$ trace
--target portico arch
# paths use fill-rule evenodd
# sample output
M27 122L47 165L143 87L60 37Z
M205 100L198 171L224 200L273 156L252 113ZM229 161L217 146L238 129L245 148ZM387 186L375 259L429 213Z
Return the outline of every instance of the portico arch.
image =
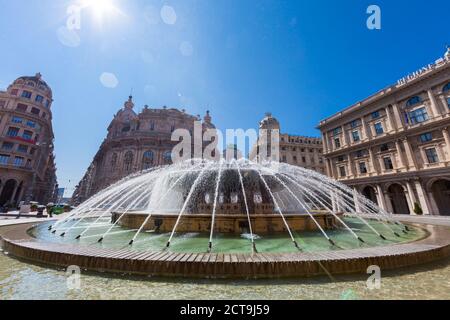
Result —
M17 184L16 180L12 179L6 181L3 187L2 191L0 195L0 206L3 206L10 203L13 199L12 198L16 189Z
M434 181L431 185L431 192L435 202L440 215L450 216L450 179L442 178L444 179L439 179Z
M404 187L400 184L396 183L393 183L387 187L387 193L388 199L391 203L392 211L395 214L411 214L409 207L408 202L406 195L406 191Z
M367 198L369 200L375 204L378 205L378 202L376 193L376 189L370 185L363 188L361 194Z

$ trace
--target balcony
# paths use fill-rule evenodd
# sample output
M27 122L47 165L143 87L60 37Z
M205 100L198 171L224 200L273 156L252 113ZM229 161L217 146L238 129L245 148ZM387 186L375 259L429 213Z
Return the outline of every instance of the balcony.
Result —
M12 137L14 136L6 136L9 138L13 140L14 140L27 143L29 144L36 145L37 141L33 139L29 139L18 136Z

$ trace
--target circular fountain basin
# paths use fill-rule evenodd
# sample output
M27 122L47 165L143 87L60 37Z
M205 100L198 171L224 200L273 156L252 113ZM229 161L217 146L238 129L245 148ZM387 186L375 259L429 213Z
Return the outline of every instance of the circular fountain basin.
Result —
M160 276L215 278L271 278L312 276L330 274L366 273L368 266L376 265L385 270L430 262L450 256L450 248L449 227L422 225L411 225L409 234L402 234L400 238L390 237L386 240L371 238L369 231L356 221L347 220L346 222L358 231L366 239L365 243L354 242L343 230L335 230L332 235L338 246L332 247L315 232L296 234L296 239L300 243L301 251L292 246L290 239L280 235L262 236L255 241L259 253L253 253L247 237L222 236L215 238L214 250L208 253L205 247L208 237L203 234L179 234L170 250L164 250L164 244L168 234L164 233L160 234L145 233L138 239L133 247L123 245L124 240L131 238L126 234L128 230L121 227L99 244L95 232L80 240L73 240L76 233L68 234L63 238L58 235L48 235L46 223L34 226L22 225L4 235L2 243L3 249L11 255L36 262L61 267L76 265L84 269L95 271Z
M252 231L257 234L261 234L286 233L286 222L292 231L298 232L305 231L315 231L319 230L318 225L325 230L333 230L338 223L336 217L342 216L342 214L333 215L326 212L312 211L311 215L291 213L284 214L284 219L278 214L260 214L251 216ZM171 232L174 228L179 216L179 213L152 213L152 214L140 212L114 212L112 215L112 223L116 223L120 226L132 229L138 229L142 226L142 230L161 232ZM225 234L238 234L249 233L249 220L247 215L243 214L215 214L214 233ZM186 214L182 216L181 222L177 228L177 232L192 233L209 233L211 229L212 214Z

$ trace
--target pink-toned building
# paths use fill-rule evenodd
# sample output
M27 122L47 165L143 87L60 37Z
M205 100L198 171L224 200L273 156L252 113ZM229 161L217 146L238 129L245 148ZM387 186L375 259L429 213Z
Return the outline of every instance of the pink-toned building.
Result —
M194 130L195 121L201 121L200 116L189 115L185 111L172 108L152 109L147 106L139 113L135 112L131 96L122 108L115 116L108 128L108 133L94 158L85 175L76 188L72 198L72 204L78 204L84 201L99 191L119 180L135 172L171 163L172 148L178 143L171 140L173 131L180 129L190 130L192 137ZM203 130L214 127L211 121L209 110L202 121Z
M57 185L55 159L53 151L53 143L54 137L52 125L52 113L51 108L53 100L51 89L39 73L32 77L25 76L17 79L4 91L0 91L0 206L16 206L22 201L36 201L42 204L46 204L55 199Z

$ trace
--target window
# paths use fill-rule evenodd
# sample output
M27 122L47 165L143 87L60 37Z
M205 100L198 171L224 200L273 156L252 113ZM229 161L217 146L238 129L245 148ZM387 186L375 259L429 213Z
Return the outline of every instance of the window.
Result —
M129 151L125 154L124 161L124 168L126 172L130 172L132 170L132 166L134 157L132 152L130 151Z
M7 165L9 161L10 156L8 155L4 155L0 154L0 164L3 165Z
M450 91L450 82L448 83L444 86L442 91L445 92Z
M341 146L340 139L339 138L335 138L334 140L335 144L335 148L340 148Z
M383 152L389 151L389 144L382 144L380 147L380 151Z
M26 130L23 133L22 138L26 139L27 140L32 140L33 132Z
M409 111L409 116L411 123L412 124L416 124L424 122L428 120L428 115L425 107L423 107L410 112Z
M378 111L376 111L371 114L372 119L378 119L380 116L380 112Z
M384 160L384 165L386 170L392 170L394 169L393 165L392 160L390 157L386 157L382 160Z
M422 101L420 97L418 96L416 96L411 98L407 101L406 105L407 107L415 105L421 102Z
M172 155L170 151L166 151L163 156L163 158L166 164L167 163L171 163L172 159Z
M18 89L12 89L11 91L11 95L17 96L18 94Z
M23 166L24 162L24 158L22 157L15 157L14 162L14 166L20 167Z
M439 161L439 160L436 149L434 148L428 148L430 149L426 149L425 151L428 161L431 164L440 162Z
M359 142L360 140L360 138L359 131L353 131L352 133L352 137L354 142Z
M359 150L355 152L355 154L356 158L360 158L364 156L364 150Z
M16 110L23 112L26 112L28 107L27 105L19 103L16 108Z
M4 107L6 105L6 101L4 100L0 100L0 107Z
M339 169L340 177L346 177L346 170L344 166L340 166Z
M17 151L23 153L27 153L28 151L28 146L24 145L19 145L17 149Z
M423 143L427 142L432 141L433 137L432 138L432 133L426 133L421 135L420 136L420 141Z
M359 168L360 174L366 174L367 172L367 167L365 162L360 162L359 164Z
M22 97L27 99L31 99L32 93L29 91L24 90L22 93Z
M21 124L23 121L23 119L19 117L13 116L11 120L11 122L18 124Z
M46 108L49 108L50 106L50 101L48 100L46 100L45 105Z
M27 121L26 125L27 123L27 127L28 126L32 128L36 128L36 123L32 121Z
M35 115L39 115L40 114L40 110L37 108L33 107L31 110L31 113Z
M293 160L296 164L297 160L297 156L293 156Z
M360 121L361 120L352 120L354 121L350 122L350 126L351 128L355 128L357 127L361 124Z
M8 151L13 149L14 145L13 143L7 142L3 142L2 149L2 150L6 150Z
M380 135L384 133L384 130L381 122L377 122L379 123L375 123L374 127L375 129L376 135Z
M44 97L40 95L37 95L35 99L36 102L41 103L44 101Z
M339 135L342 131L342 128L340 127L333 129L333 135L335 136Z
M338 156L337 159L338 162L343 162L344 160L344 156Z
M7 136L12 137L17 137L17 136L19 132L19 128L14 127L10 127L7 132Z
M449 97L445 100L447 100L447 105L449 109L450 107L450 97Z
M153 164L154 160L154 155L153 151L146 151L143 156L143 169L145 170L151 168Z

